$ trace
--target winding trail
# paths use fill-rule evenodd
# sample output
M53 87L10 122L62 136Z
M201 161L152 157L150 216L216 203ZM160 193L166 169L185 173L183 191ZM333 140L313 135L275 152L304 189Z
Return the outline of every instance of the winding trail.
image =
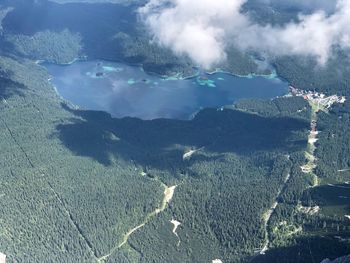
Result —
M61 206L62 211L65 215L69 222L77 231L79 237L85 244L87 249L95 261L99 262L103 262L110 256L119 249L123 247L127 243L129 238L132 234L146 225L153 217L162 212L167 208L167 206L171 201L174 195L176 188L179 185L169 186L169 187L162 182L158 179L156 179L161 185L164 189L164 196L160 206L150 213L146 215L146 217L140 225L136 226L128 231L123 237L122 241L113 248L111 249L110 253L106 255L101 257L97 257L96 253L93 248L93 245L84 234L78 223L74 219L68 208L66 207L65 203L58 193L55 190L53 186L49 181L45 179L46 184L54 196ZM0 117L0 121L10 137L14 143L22 153L27 161L29 166L32 168L37 168L28 154L17 139L15 135L12 130L4 119ZM7 255L0 253L0 263ZM5 107L10 107L7 102L3 100L2 102L7 106ZM45 173L41 171L42 176Z
M98 262L102 263L103 262L109 257L117 251L127 244L130 237L133 233L142 228L154 217L158 214L164 211L167 207L167 206L171 201L175 192L175 190L178 185L171 186L169 187L162 182L158 180L164 188L164 196L160 206L150 213L146 215L145 219L144 220L141 224L136 226L128 231L123 237L122 241L113 248L112 248L108 254L98 258Z
M272 204L270 208L264 215L264 221L265 237L265 241L263 247L259 252L260 255L264 255L268 249L269 247L270 241L271 243L269 236L268 228L271 218L272 215L277 207L279 203L278 201L280 196L282 194L286 184L287 184L290 179L290 173L288 173L285 178L282 186L278 192L274 203ZM289 159L289 156L286 157Z
M305 155L307 162L305 165L301 166L302 172L306 174L310 174L313 178L313 183L312 187L315 187L319 185L319 178L314 172L317 165L316 163L317 159L314 154L316 150L316 146L315 144L318 140L317 136L319 132L317 130L317 113L322 109L319 104L315 104L310 101L309 102L311 109L310 128L310 132L308 136L308 149L305 153ZM283 191L284 188L290 179L290 173L285 178L283 186L279 191L275 201L272 205L268 211L264 216L265 238L265 242L263 248L258 253L262 255L265 254L269 247L270 241L268 231L268 226L270 222L273 213L279 204L278 200ZM289 159L289 156L286 157Z
M315 187L319 185L319 179L317 175L315 174L315 170L317 166L317 159L315 156L315 152L317 148L315 144L318 140L317 136L318 136L319 132L317 130L317 114L321 109L322 111L321 106L313 104L310 100L309 102L311 109L310 131L308 138L308 148L306 152L305 153L305 157L307 161L307 163L302 166L301 167L303 173L308 174L312 176L313 182L311 187Z

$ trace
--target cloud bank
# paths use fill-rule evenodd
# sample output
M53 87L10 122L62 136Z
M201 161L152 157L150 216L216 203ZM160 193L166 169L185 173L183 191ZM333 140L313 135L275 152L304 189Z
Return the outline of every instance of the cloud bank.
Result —
M299 14L299 22L291 22L282 26L265 25L263 26L252 21L248 14L242 14L241 9L247 0L151 0L139 10L142 19L149 29L154 38L159 44L171 48L177 55L187 55L197 64L208 69L225 60L227 48L233 45L244 51L252 50L278 56L283 55L295 55L312 56L316 58L320 64L325 64L331 55L334 47L350 48L350 0L339 0L334 2L335 8L331 15L322 9L307 15Z

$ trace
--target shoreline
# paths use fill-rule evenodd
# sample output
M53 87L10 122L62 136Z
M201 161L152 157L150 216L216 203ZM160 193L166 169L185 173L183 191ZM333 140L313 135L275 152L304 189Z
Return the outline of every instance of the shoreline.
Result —
M242 75L233 73L228 71L226 71L220 68L218 68L213 71L207 72L206 73L206 74L211 75L219 74L220 73L229 75L241 78L246 78L251 79L261 77L270 80L276 79L280 80L289 84L288 82L279 77L276 71L277 70L273 70L271 74L262 74L250 73L246 75Z
M59 64L45 61L46 60L38 60L33 62L41 67L48 73L49 77L47 80L60 100L62 100L65 104L69 105L75 109L80 109L85 110L85 109L66 99L60 94L59 89L55 86L54 81L54 77L48 72L47 65L55 65L59 66L64 67L74 64L76 62L92 62L101 63L101 65L111 63L116 63L128 66L140 68L138 69L143 70L142 64L130 64L122 62L118 62L105 60L98 60L94 59L90 60L85 57L82 58L77 58L67 63L63 64ZM203 75L207 74L211 76L217 74L223 74L234 77L240 78L251 79L256 77L260 77L269 80L277 78L283 82L289 87L289 83L283 80L278 78L276 71L269 75L261 75L251 74L244 76L240 76L223 70L218 67L215 71L209 72L203 72ZM143 120L148 120L150 121L158 119L173 119L187 121L191 121L195 118L198 113L206 108L199 108L193 112L185 118L167 118L159 117L152 119L143 119L139 117L126 116L122 117L118 117L105 110L101 110L111 115L111 117L116 119L131 118L135 118ZM191 76L185 77L180 77L180 74L171 77L167 77L157 74L152 75L162 79L166 81L168 80L171 81L188 80L202 77L201 76L201 70L197 68L197 73ZM231 102L233 103L220 105L216 107L208 107L218 110L224 110L228 106L234 105L240 100L236 100ZM282 96L286 96L290 94L290 90L287 88ZM275 99L281 97L280 95L270 99ZM153 74L147 72L143 71L147 74Z
M184 77L184 74L179 72L172 75L165 75L158 73L150 71L145 70L143 63L131 63L120 60L97 59L97 58L90 59L86 56L80 57L75 58L71 61L64 63L60 63L50 62L46 60L36 60L35 63L40 65L45 63L52 64L60 66L68 66L73 64L76 62L83 62L96 61L114 63L119 63L124 64L128 66L137 67L146 73L150 75L156 76L160 78L168 81L179 80L187 80L196 78L201 75L201 71L198 66L193 68L197 69L195 73ZM290 83L278 76L276 70L274 70L269 74L264 74L250 73L246 75L242 75L225 70L222 68L217 68L212 71L203 71L203 73L209 75L209 76L217 74L225 74L236 77L241 78L246 78L250 79L257 78L261 77L266 79L271 80L277 79L283 82L285 82L289 85Z

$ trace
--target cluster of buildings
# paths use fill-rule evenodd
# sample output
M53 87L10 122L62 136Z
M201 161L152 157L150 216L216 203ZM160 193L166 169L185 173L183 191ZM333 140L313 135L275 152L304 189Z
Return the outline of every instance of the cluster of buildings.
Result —
M291 96L301 96L306 100L311 102L316 105L321 106L327 109L328 109L335 103L343 103L347 100L345 96L336 96L338 95L326 96L325 94L317 92L307 91L297 89L291 86L289 88Z

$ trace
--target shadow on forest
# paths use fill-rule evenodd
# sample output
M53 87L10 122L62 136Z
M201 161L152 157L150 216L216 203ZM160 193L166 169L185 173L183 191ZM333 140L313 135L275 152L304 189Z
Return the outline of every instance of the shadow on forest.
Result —
M16 7L13 11L9 13L3 21L3 27L6 32L10 32L14 34L33 35L38 32L48 30L56 32L62 31L68 29L72 32L78 32L84 40L84 50L90 55L99 54L98 56L101 60L104 54L115 54L121 48L115 38L117 32L134 32L135 28L134 26L137 20L137 16L134 5L127 6L108 3L98 3L94 4L78 3L69 3L64 5L48 1L20 0L12 1L10 5ZM107 44L113 42L113 44Z
M15 49L15 48L14 44L9 42L2 37L4 36L1 36L1 31L0 34L0 55L3 56L11 57L12 59L16 59L16 55L15 57L13 54L17 55L18 53Z
M305 131L309 126L306 121L290 118L267 118L252 114L231 110L218 111L214 109L206 109L199 112L193 120L189 121L162 119L148 121L132 118L114 119L108 113L95 111L74 110L62 103L63 108L77 116L67 124L61 124L57 126L58 136L65 146L77 155L91 157L105 165L111 164L110 156L134 161L138 164L145 166L160 167L168 169L181 166L185 146L200 148L204 147L204 151L218 155L230 152L245 155L253 154L259 151L278 151L284 153L304 148L307 142L302 139L291 139L296 132ZM176 148L175 145L181 146Z
M129 41L137 41L144 44L139 45L138 49L145 48L144 52L149 52L149 43L150 37L139 21L137 9L145 3L140 2L130 3L128 5L107 3L72 3L60 4L45 0L40 1L28 0L8 0L10 5L16 8L7 15L2 24L5 31L12 34L33 35L38 32L46 31L59 32L67 29L74 33L79 33L83 40L83 53L87 55L91 59L96 58L104 60L121 60L128 63L135 64L142 64L145 69L150 72L156 72L160 74L166 74L167 69L172 69L182 65L174 55L170 52L162 55L158 53L159 56L171 57L171 63L164 63L163 58L158 59L157 63L150 62L146 55L141 55L130 49L130 45Z
M7 99L13 95L17 95L22 96L23 94L23 90L26 89L26 86L20 83L11 80L12 72L8 71L2 71L0 67L0 99Z
M74 32L80 32L84 38L94 36L104 36L100 41L108 38L116 34L122 29L126 32L134 30L133 26L137 21L137 14L135 10L138 5L131 4L129 5L120 5L104 2L92 4L84 3L71 3L61 4L45 0L40 1L30 0L10 0L6 5L14 7L13 11L7 14L2 23L4 30L17 34L32 35L38 32L47 30L56 31L61 31L67 28Z
M314 205L323 206L334 207L333 215L340 213L340 215L346 214L350 214L350 185L346 184L336 184L334 185L323 185L311 188L305 191L303 197L303 202L307 205Z
M325 236L302 237L295 239L295 245L287 247L274 248L267 251L265 255L259 255L249 262L253 263L299 263L320 262L327 258L333 260L339 257L350 254L350 250L347 244L338 240L334 237L325 235ZM347 261L339 261L342 262L349 262Z

